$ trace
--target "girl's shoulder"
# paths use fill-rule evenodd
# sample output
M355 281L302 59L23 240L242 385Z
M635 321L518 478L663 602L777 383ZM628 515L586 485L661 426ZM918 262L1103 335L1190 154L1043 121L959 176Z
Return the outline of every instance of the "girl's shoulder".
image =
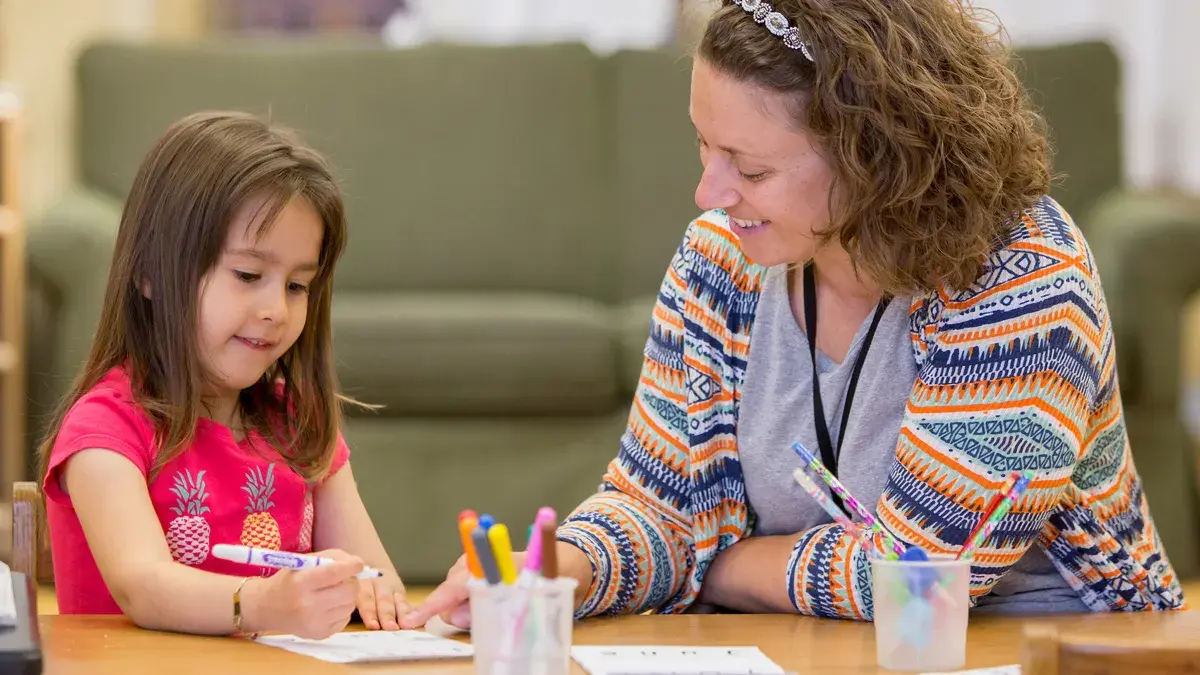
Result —
M64 427L83 418L87 423L103 429L114 423L139 426L152 427L150 419L135 397L127 370L122 366L115 366L103 375L99 381L77 399L67 411L63 420Z

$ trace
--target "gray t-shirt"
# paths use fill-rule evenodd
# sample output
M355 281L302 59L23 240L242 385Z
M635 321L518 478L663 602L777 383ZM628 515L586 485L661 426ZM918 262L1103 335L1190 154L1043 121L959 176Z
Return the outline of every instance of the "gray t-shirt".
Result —
M831 522L829 516L792 480L792 471L802 464L790 447L796 439L819 455L813 417L812 370L807 339L791 310L786 265L767 270L756 314L738 418L738 447L749 503L757 518L755 535L792 534ZM909 329L909 298L894 298L886 308L867 353L854 395L846 438L842 444L838 465L838 478L865 506L878 503L893 461L903 416L917 373ZM979 599L976 611L1029 612L1088 612L1087 607L1058 571L1042 547L1036 544L997 584L989 595ZM844 360L839 364L817 351L820 388L828 426L835 448L839 437L842 410L851 372L871 321L869 316L860 328Z

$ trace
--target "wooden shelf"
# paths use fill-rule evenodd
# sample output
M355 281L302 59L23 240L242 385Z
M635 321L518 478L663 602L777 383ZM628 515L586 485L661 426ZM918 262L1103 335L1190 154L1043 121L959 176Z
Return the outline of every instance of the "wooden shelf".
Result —
M17 232L19 227L19 221L15 213L9 207L0 206L0 239L9 236Z
M9 500L12 482L24 479L27 453L25 434L27 423L26 393L24 389L25 357L24 347L25 301L25 245L20 203L19 175L21 134L19 128L21 120L20 99L10 90L0 85L0 500Z

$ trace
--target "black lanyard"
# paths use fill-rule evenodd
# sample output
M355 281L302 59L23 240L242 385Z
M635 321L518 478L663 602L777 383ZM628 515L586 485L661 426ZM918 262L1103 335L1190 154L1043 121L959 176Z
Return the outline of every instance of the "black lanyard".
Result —
M848 423L854 394L867 353L883 314L890 300L887 296L881 298L854 364L845 397L836 451L830 437L820 392L816 350L816 301L814 268L811 261L804 266L804 309L806 334L812 360L812 384L815 428L822 461L827 469L836 477L842 442L847 434ZM849 516L853 517L836 494L830 494L834 504Z

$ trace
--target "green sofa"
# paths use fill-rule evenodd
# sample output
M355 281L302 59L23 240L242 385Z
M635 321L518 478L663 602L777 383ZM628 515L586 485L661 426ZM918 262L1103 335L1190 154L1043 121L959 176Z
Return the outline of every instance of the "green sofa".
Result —
M182 46L99 43L82 52L78 67L78 184L29 226L32 428L38 430L84 356L96 319L121 204L143 152L174 119L198 109L235 108L256 112L297 129L329 158L344 181L351 236L336 278L335 339L342 382L347 394L385 407L377 411L352 410L346 429L362 494L400 571L412 583L437 583L459 552L455 516L467 506L509 522L523 547L525 525L543 503L565 511L592 492L616 451L638 375L654 294L687 222L698 213L691 199L699 168L687 113L689 61L673 52L622 52L602 59L577 44L512 47L431 46L409 51L348 45L217 43ZM1121 365L1135 447L1163 536L1182 570L1197 569L1195 474L1180 470L1190 459L1175 411L1163 407L1162 364L1146 356L1172 339L1141 328L1145 314L1129 297L1167 280L1140 275L1157 264L1130 250L1130 243L1154 239L1168 223L1195 228L1196 219L1173 222L1157 201L1154 208L1127 216L1131 229L1105 233L1122 241L1105 261L1123 317ZM1035 82L1083 81L1070 96L1048 88L1044 103L1062 128L1062 158L1078 172L1058 192L1077 216L1119 186L1117 63L1102 44L1027 53ZM1172 277L1170 303L1186 290Z

